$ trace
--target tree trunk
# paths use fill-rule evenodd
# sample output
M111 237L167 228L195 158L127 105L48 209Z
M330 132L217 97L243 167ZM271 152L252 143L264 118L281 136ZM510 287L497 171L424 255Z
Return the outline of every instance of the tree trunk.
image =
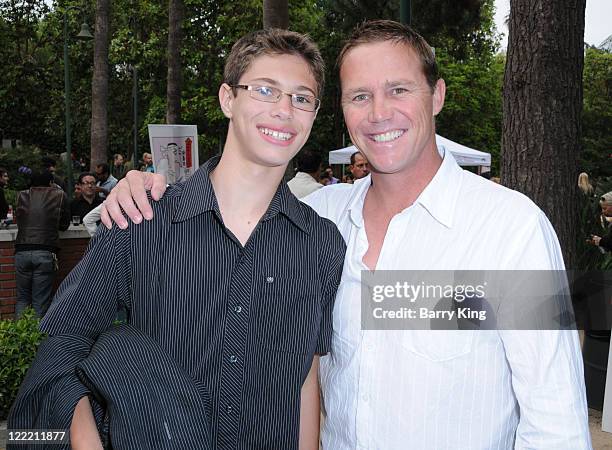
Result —
M92 106L91 129L91 148L90 153L91 167L92 171L98 163L107 163L108 129L107 109L108 99L109 65L108 63L109 41L109 28L110 0L96 0L96 11L94 41L94 63L92 81Z
M288 0L264 0L263 5L263 24L264 28L276 28L287 29L289 25Z
M511 0L507 60L504 78L501 176L503 184L524 193L543 209L553 225L559 237L567 268L575 268L578 210L577 180L581 133L583 46L586 0Z
M168 48L167 96L166 119L166 124L179 124L181 120L181 61L180 54L182 35L182 24L184 12L183 0L169 0L169 23Z

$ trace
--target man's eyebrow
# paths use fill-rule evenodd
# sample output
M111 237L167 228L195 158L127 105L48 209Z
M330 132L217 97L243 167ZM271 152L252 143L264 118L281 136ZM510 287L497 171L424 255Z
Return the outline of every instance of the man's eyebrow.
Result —
M270 78L264 77L259 77L261 78L256 78L251 81L254 82L262 82L273 86L274 87L278 87L281 85L275 80ZM311 92L313 96L316 95L315 91L311 88L307 86L301 85L297 86L294 90L298 92L303 91L307 91Z
M420 84L413 80L401 79L400 80L388 81L384 84L387 88L391 88L395 87L400 86L419 87L417 86Z

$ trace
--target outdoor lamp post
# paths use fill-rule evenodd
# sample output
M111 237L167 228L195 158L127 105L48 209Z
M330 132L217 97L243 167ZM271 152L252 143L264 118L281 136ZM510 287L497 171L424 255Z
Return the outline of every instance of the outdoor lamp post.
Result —
M400 0L400 22L403 24L411 26L411 0Z
M68 25L67 14L70 9L82 9L75 6L69 6L64 10L63 17L64 47L64 55L63 59L64 65L65 97L65 105L66 159L67 186L69 199L72 199L73 188L72 183L71 134L70 94L69 56L69 45ZM82 40L89 40L94 38L87 23L83 22L79 33L75 38Z

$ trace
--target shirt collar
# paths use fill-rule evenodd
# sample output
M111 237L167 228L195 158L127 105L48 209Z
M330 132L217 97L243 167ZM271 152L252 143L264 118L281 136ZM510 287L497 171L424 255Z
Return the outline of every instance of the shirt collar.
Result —
M220 156L215 156L202 165L184 184L181 196L173 215L173 222L181 222L206 212L212 211L221 216L209 174L216 168L220 160ZM269 220L280 213L287 217L293 224L306 233L311 233L311 226L298 199L291 193L286 183L282 180L266 212L261 221Z
M425 208L433 218L448 228L452 228L457 203L461 189L463 171L456 162L451 152L442 150L440 153L443 158L442 163L438 170L430 182L419 196L415 202L419 204Z
M462 170L450 152L442 150L440 152L443 159L440 167L430 182L416 200L414 204L420 204L433 218L446 227L451 229L462 180ZM366 193L371 184L371 175L356 181L353 186L353 190L348 208L352 222L359 227L363 227L363 217L362 212Z

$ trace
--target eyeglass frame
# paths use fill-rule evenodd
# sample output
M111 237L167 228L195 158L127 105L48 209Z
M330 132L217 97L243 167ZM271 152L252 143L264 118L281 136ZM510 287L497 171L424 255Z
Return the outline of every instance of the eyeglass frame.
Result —
M243 89L249 91L250 97L258 101L269 103L278 103L281 99L283 94L291 97L291 104L293 108L303 111L317 113L321 105L321 100L313 95L301 94L289 93L285 92L278 88L273 86L263 85L256 85L258 84L251 85L237 84L235 85L230 85L231 88L236 88ZM274 101L267 101L260 98L257 98L252 95L254 88L259 88L263 87L278 91L282 94L276 97ZM316 106L314 110L308 110L295 106L293 101L296 96L312 97L314 99Z

